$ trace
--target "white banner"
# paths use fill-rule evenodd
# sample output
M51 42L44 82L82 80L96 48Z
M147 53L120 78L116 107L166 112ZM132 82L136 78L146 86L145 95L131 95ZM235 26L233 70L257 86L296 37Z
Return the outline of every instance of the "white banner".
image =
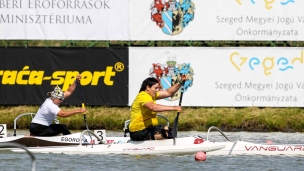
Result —
M152 76L160 80L161 85L165 89L170 86L175 79L177 74L184 73L188 75L189 80L186 84L186 89L183 95L182 106L237 107L255 106L260 107L304 107L304 66L304 48L287 48L282 47L278 48L266 47L226 48L210 48L178 47L174 48L170 47L156 48L142 48L130 47L129 64L129 104L130 106L139 91L142 81L146 78ZM172 105L178 105L180 95L178 92L172 99L161 100L157 103Z
M11 39L44 40L130 40L129 33L129 0L0 0L0 39Z
M191 40L261 40L282 41L286 40L297 41L304 41L304 16L302 10L304 5L304 1L296 0L246 0L169 0L68 0L0 0L0 39L15 40L23 39L28 40Z
M131 39L134 40L220 40L291 40L295 41L304 40L304 17L303 12L304 0L212 0L171 0L136 0L132 0L131 7Z

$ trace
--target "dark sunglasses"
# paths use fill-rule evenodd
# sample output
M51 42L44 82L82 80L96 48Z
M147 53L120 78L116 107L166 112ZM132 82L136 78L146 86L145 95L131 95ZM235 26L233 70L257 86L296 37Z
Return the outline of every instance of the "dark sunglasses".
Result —
M62 101L64 101L64 98L56 98Z

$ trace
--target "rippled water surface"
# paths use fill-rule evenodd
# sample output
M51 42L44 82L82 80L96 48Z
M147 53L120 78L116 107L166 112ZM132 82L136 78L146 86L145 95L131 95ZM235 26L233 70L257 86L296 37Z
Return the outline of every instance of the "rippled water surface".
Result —
M187 170L191 171L200 170L244 170L248 171L265 170L273 171L282 170L304 170L304 156L261 156L257 155L245 156L207 156L207 161L199 162L194 160L194 154L190 155L116 155L77 155L55 154L34 154L37 160L36 163L36 170L61 170L65 171L86 170L149 170L163 170L167 171L180 170ZM259 133L237 132L224 133L232 140L241 140L259 143L265 143L268 139L275 143L304 144L304 133ZM25 153L15 153L8 151L0 151L0 170L31 170L31 161L29 156ZM200 135L206 138L206 132L179 132L178 136L182 137L190 135ZM209 140L221 141L225 141L219 133L213 132L209 136ZM122 136L123 132L114 132L108 131L106 136ZM12 136L12 132L8 132L8 136Z

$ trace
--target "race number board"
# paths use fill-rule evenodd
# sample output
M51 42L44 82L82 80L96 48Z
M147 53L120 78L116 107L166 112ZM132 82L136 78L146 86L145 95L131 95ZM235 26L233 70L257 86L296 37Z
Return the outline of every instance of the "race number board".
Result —
M104 129L100 130L94 130L94 134L96 134L100 139L105 141L106 139L106 130Z
M0 138L8 137L7 136L7 131L6 124L0 124Z

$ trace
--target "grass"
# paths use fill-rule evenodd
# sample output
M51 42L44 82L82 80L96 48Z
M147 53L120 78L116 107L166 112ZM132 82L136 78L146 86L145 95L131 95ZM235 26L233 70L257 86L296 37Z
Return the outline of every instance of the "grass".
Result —
M179 117L179 123L178 127L180 131L206 131L211 126L215 126L225 131L270 131L293 132L304 132L304 119L303 121L304 114L302 108L258 108L254 107L240 108L204 108L184 108ZM87 106L87 111L86 115L88 127L91 129L104 129L117 131L122 129L124 125L124 121L128 120L130 109L127 107L93 107ZM12 129L14 120L18 115L25 113L36 113L39 106L0 106L0 123L4 123L7 124L8 129ZM66 124L72 130L86 129L84 122L83 115L80 114L65 118L56 117L60 122ZM27 129L31 120L31 117L22 117L17 121L18 129ZM164 114L169 120L171 127L173 126L173 122L176 116L177 112L165 112L160 114ZM76 106L64 106L60 109L69 110L79 108ZM164 119L159 119L163 125L165 123Z

